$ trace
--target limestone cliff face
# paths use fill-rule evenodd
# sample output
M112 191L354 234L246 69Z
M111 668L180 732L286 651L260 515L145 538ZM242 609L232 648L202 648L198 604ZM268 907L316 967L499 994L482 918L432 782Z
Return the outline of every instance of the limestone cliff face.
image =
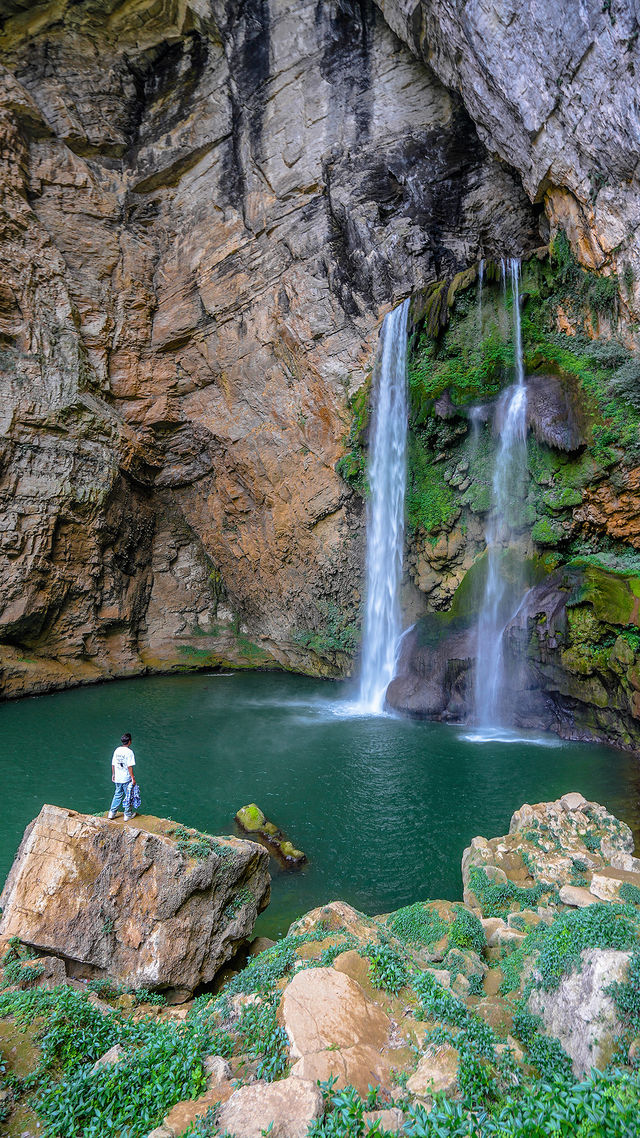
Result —
M564 227L582 263L589 268L620 272L629 264L637 278L629 304L636 308L640 297L639 193L637 155L640 138L640 116L634 95L640 63L638 10L635 4L582 0L579 5L536 0L522 5L509 0L376 0L386 19L412 51L432 67L448 88L459 91L483 141L519 172L531 201L543 202L552 226Z
M346 402L370 369L380 318L391 305L425 282L454 272L481 255L526 251L538 243L536 212L508 165L489 154L461 102L396 36L370 0L258 0L254 3L208 0L87 0L46 3L1 0L0 5L0 421L0 689L6 696L136 671L225 662L292 667L322 673L346 666L344 629L358 620L363 549L362 503L334 472L348 422ZM385 14L402 35L406 30L393 13Z

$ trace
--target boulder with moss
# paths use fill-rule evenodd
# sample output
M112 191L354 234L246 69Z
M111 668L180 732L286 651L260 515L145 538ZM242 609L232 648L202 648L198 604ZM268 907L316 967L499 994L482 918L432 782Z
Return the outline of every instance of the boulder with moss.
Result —
M625 869L617 869L613 861L626 865L633 851L633 837L629 827L611 814L600 804L589 802L579 793L567 793L558 800L534 805L524 804L512 817L508 834L498 838L475 837L463 854L462 867L465 901L485 918L506 917L509 913L511 927L519 910L532 914L525 920L525 931L546 909L580 904L566 888L579 888L590 892L593 900L617 899L622 882L640 884L640 874L635 874L631 865Z
M296 848L280 828L266 817L262 811L254 802L238 810L235 816L236 821L241 830L252 835L258 841L287 868L299 868L308 860L304 852Z

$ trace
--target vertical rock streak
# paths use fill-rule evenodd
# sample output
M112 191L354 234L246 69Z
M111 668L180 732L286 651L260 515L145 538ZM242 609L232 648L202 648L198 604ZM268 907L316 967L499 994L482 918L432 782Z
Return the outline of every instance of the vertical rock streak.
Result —
M519 607L522 597L522 583L517 581L507 582L504 555L513 537L512 519L514 498L526 461L526 392L522 351L519 294L520 264L517 259L510 259L509 269L512 291L512 327L516 383L505 392L498 408L498 422L500 426L500 438L493 477L493 508L487 528L487 577L478 623L475 683L475 719L480 726L496 728L502 724L501 690L503 686L503 632L512 614L514 593ZM503 280L506 284L506 270L503 262Z
M375 370L375 404L373 416L368 474L370 493L367 522L367 593L359 702L363 711L376 714L382 711L387 687L394 675L397 643L400 635L400 613L398 593L402 571L407 440L407 323L409 300L386 316L382 326Z

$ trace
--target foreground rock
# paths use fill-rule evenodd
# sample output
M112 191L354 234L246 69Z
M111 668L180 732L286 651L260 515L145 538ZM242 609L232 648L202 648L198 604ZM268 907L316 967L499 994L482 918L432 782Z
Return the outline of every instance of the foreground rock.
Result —
M241 942L250 937L258 913L268 905L270 890L267 852L254 843L233 838L215 839L176 827L174 823L151 817L139 817L127 825L45 804L37 818L27 828L0 900L3 912L0 924L0 938L15 936L28 945L137 988L177 987L191 989L211 980Z
M520 1110L522 1096L539 1095L551 1062L559 1085L557 1102L563 1110L561 1088L607 1112L614 1100L596 1083L572 1087L570 1071L579 1079L612 1064L621 1070L613 1078L623 1097L637 1089L637 974L640 944L640 891L603 901L584 886L557 886L565 875L564 858L594 859L592 886L610 871L633 874L633 859L629 829L600 806L570 792L556 801L524 806L514 814L508 836L475 840L465 854L464 870L476 912L499 909L500 915L479 916L461 902L418 902L383 916L367 917L342 901L331 902L299 918L284 940L267 946L218 993L179 1008L132 1008L133 995L120 995L110 1007L92 995L71 994L79 1011L85 1000L121 1033L123 1046L91 1051L92 1080L85 1085L85 1095L97 1094L103 1078L118 1078L112 1064L136 1065L136 1048L126 1048L127 1027L144 1015L150 1037L160 1019L163 1034L173 1022L174 1037L193 1044L200 1097L176 1099L189 1090L165 1094L150 1138L180 1138L193 1124L208 1131L214 1113L218 1130L243 1138L306 1138L310 1124L334 1107L346 1117L345 1101L369 1124L394 1132L410 1132L423 1111L440 1111L442 1098L457 1103L481 1125L480 1110L503 1122L506 1112ZM182 869L166 859L177 844L162 821L144 818L147 829L108 827L102 821L49 807L42 813L58 818L57 837L94 829L95 843L73 867L81 886L101 837L103 856L108 832L117 836L120 869L138 875L151 893L159 875L149 862L149 842L156 841L155 861L172 866L178 882L190 874L197 844L218 843L200 865L210 870L224 848L252 847L247 842L224 842L178 828ZM4 984L27 1001L34 983L49 984L45 962L30 960L24 948L13 945L4 962ZM41 916L60 896L68 918L67 878L54 874L54 856L30 861L33 878L41 882ZM559 893L570 887L592 896L589 906L565 905ZM90 898L78 912L76 922L96 931ZM492 1089L493 1105L477 1101L477 1078ZM27 842L11 876L16 895ZM213 1028L224 1054L206 1054ZM246 885L227 902L227 917L245 895ZM108 893L108 883L99 881L94 890L98 904ZM317 1083L334 1080L334 1091L323 1098ZM10 1070L21 1078L36 1067L20 1070L9 1054ZM134 926L119 924L121 942ZM15 1034L14 1024L0 1022L0 1046L5 1026ZM69 936L77 935L72 920L67 921ZM325 1128L333 1133L335 1113ZM113 1094L129 1094L126 1084ZM146 874L140 875L146 850Z
M462 868L465 902L480 910L485 918L493 918L511 912L560 906L581 907L599 901L625 900L629 892L624 886L640 889L640 861L632 856L634 843L630 828L597 803L589 802L579 793L568 793L553 802L522 806L512 817L508 835L491 839L476 837L463 853ZM501 897L495 886L502 887Z

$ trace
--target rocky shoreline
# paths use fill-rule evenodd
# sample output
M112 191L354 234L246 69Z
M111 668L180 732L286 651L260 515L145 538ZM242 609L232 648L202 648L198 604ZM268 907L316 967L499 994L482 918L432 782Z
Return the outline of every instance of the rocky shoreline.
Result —
M432 1133L478 1136L548 1134L552 1118L564 1120L558 1134L579 1134L579 1122L598 1116L598 1135L629 1133L640 1103L640 867L629 828L601 806L571 792L556 801L520 807L503 837L475 837L462 856L463 901L419 901L393 913L369 917L336 900L298 918L282 941L253 943L245 967L221 968L240 944L249 940L257 912L268 900L267 854L253 842L211 837L163 820L143 817L125 825L47 805L27 830L2 896L3 983L0 992L1 1107L11 1135L98 1136L107 1110L113 1131L135 1138L227 1134L255 1138L267 1131L282 1138Z

